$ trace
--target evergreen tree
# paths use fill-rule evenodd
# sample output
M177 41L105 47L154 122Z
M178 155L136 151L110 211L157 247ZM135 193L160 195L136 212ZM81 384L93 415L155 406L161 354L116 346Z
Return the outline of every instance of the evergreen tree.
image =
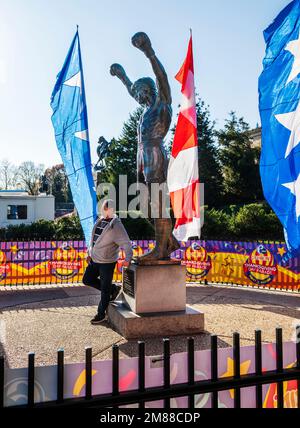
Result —
M109 148L109 156L105 159L106 167L101 176L101 181L103 182L112 183L117 189L119 182L119 175L127 175L128 186L131 184L136 182L136 173L137 167L136 163L137 143L137 129L142 112L142 108L138 108L134 113L130 114L129 119L124 124L121 136L117 139L113 139Z
M243 203L258 201L263 199L259 170L259 149L253 148L249 136L249 125L245 122L243 118L238 118L234 112L231 112L229 118L226 122L223 130L217 132L219 147L219 154L223 176L223 183L226 203L242 204Z
M198 150L199 176L200 183L204 184L204 203L210 207L217 207L222 205L222 177L219 160L218 159L218 148L215 142L215 132L214 128L215 124L211 119L210 115L209 108L199 97L196 104L197 126ZM168 153L171 153L176 128L176 124L172 129L172 139L166 147Z
M197 122L198 145L199 161L199 174L200 182L204 184L205 205L212 207L217 207L222 205L222 177L219 160L218 159L217 147L214 138L215 134L214 127L215 123L211 121L209 109L201 99L199 99L196 104Z

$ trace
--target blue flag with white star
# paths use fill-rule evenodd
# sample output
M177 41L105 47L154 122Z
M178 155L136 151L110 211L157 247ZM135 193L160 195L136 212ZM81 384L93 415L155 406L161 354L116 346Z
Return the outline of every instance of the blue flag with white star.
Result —
M260 164L261 177L264 191L264 195L283 225L288 246L291 251L300 253L300 0L294 0L281 12L270 26L265 30L264 34L266 45L266 54L263 64L263 71L259 79L260 111L262 126L262 152Z
M77 31L73 40L62 69L58 75L51 99L51 106L53 110L52 121L55 133L56 142L68 177L75 206L78 213L87 244L89 245L92 230L97 214L96 206L97 202L95 188L93 179L88 128L87 108L86 104L83 73L80 46L79 35Z

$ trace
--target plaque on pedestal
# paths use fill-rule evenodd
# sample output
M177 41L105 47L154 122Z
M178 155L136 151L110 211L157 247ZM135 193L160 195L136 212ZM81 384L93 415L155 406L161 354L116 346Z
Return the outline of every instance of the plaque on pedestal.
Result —
M170 264L140 265L132 265L123 271L123 288L124 300L128 307L136 314L142 314L186 311L186 272L185 267L177 263L168 263Z
M131 298L135 298L135 272L131 269L124 269L123 276L123 293Z

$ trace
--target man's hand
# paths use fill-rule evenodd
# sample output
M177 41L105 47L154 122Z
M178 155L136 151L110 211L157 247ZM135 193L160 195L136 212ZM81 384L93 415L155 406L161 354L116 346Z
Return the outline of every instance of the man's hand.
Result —
M89 265L91 261L92 260L90 256L87 256L86 260Z
M134 46L143 52L148 58L154 55L155 55L155 53L152 47L151 42L149 38L146 33L142 32L137 32L132 38L132 42L133 46Z
M128 268L130 266L130 262L126 261L123 261L123 262L122 266Z
M112 64L110 70L110 72L112 76L115 76L122 80L123 79L125 79L126 75L124 68L119 64Z

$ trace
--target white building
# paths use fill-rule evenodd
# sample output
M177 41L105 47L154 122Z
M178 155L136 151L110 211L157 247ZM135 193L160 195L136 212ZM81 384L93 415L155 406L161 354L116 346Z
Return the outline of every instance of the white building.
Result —
M40 219L50 220L54 220L55 210L55 197L52 195L40 194L36 196L29 195L26 191L20 190L0 190L0 227L6 227L9 225L30 224Z
M250 130L248 134L250 140L253 148L259 148L261 147L262 133L262 129L261 127L257 127L257 128Z

